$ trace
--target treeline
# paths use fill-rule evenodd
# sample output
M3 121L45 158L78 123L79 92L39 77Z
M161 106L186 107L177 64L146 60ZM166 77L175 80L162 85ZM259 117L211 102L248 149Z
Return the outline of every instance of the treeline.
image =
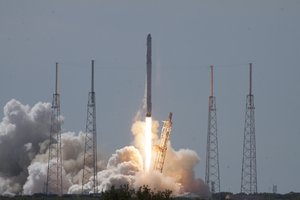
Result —
M291 192L286 194L267 193L248 194L241 193L237 194L235 194L224 192L220 192L222 193L217 193L212 195L212 200L300 200L300 193Z
M155 191L151 190L148 186L143 186L138 189L139 190L130 189L128 185L124 185L126 186L122 186L119 188L112 187L111 190L106 191L101 194L101 200L170 200L174 199L171 196L172 192L171 190L159 191Z
M136 190L132 189L127 185L122 186L117 188L112 186L110 190L98 194L84 195L72 195L68 194L61 196L54 195L36 194L29 196L19 195L11 197L5 196L0 196L0 200L71 200L132 200L204 200L199 197L176 197L172 196L172 191L168 190L160 191L155 191L151 190L148 186L142 186ZM209 200L300 200L300 193L295 193L293 192L285 194L261 193L253 194L249 195L241 193L237 194L234 194L226 192L219 193L213 194Z
M54 195L39 194L35 194L31 196L15 196L11 197L5 196L0 196L0 200L71 200L69 199L76 200L171 200L175 199L171 196L172 192L171 190L158 191L154 191L152 190L147 186L143 186L137 189L138 190L131 189L128 185L124 185L122 186L117 188L113 186L112 186L110 190L105 191L98 194L84 195L70 195L68 194L60 196Z

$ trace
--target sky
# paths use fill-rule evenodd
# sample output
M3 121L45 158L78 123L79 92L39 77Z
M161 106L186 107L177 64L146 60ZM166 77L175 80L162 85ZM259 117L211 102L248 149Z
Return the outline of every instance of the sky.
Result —
M55 72L55 63L59 62L59 89L61 96L61 112L65 119L63 130L78 132L85 129L86 107L90 85L90 72L91 60L95 59L95 89L96 95L98 144L101 158L107 158L117 149L132 143L131 126L137 113L142 106L145 90L146 52L146 37L149 32L152 36L153 59L152 112L154 120L160 121L167 119L169 111L173 112L173 127L171 135L171 141L174 149L187 148L195 150L201 159L195 170L196 175L204 180L208 111L209 81L209 65L215 65L214 94L216 98L219 147L221 190L237 193L240 189L243 133L246 97L249 90L248 63L253 63L253 90L255 105L255 119L257 154L258 192L272 192L272 186L277 185L279 193L300 192L300 165L299 152L300 130L298 125L300 108L300 1L295 0L213 1L198 1L194 0L182 1L129 1L63 0L46 1L28 0L24 1L10 0L0 0L0 105L2 109L10 99L16 99L23 103L32 106L39 102L51 102L54 90Z

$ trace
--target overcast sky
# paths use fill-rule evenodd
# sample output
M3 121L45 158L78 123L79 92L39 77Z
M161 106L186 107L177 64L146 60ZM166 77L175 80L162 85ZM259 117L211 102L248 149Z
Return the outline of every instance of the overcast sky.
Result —
M201 159L195 170L198 177L204 179L205 165L209 87L209 65L215 65L215 92L217 108L221 186L221 191L240 192L242 154L242 146L246 96L248 92L248 63L253 62L253 89L255 104L257 151L258 192L271 192L273 183L278 186L278 192L285 193L292 191L300 192L300 149L299 145L300 137L299 121L300 103L300 0L208 1L82 1L75 0L33 1L0 0L0 107L3 108L8 101L13 98L31 106L40 101L51 102L54 89L55 62L60 62L60 72L61 112L65 117L64 130L78 132L85 129L87 96L90 88L90 61L95 58L95 86L97 109L97 119L98 141L102 157L106 158L118 148L131 144L133 138L130 131L134 116L142 104L145 86L146 54L146 35L152 33L153 59L153 117L157 120L161 121L166 119L170 110L174 113L173 118L174 122L171 141L175 149L186 148L195 150Z

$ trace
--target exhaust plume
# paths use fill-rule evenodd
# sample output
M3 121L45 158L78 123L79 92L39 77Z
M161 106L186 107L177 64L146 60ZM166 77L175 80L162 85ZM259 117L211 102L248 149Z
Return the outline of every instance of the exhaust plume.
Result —
M43 103L39 102L32 107L23 104L16 100L12 99L4 106L4 116L0 124L0 195L7 195L43 193L45 191L45 187L47 168L51 107L50 103ZM203 197L209 196L209 192L208 188L201 179L195 178L194 168L199 161L199 157L194 151L186 149L174 150L169 142L168 150L163 173L151 170L147 174L143 171L145 160L143 143L145 135L145 122L136 120L133 124L131 129L133 136L133 141L130 146L126 146L115 151L107 161L102 160L97 162L98 168L98 191L104 191L108 190L113 186L118 187L121 185L128 184L130 188L136 189L143 185L147 185L155 191L167 189L172 190L174 195L180 195L188 192L197 194ZM63 164L63 189L64 193L75 193L79 194L83 191L81 186L85 133L66 132L62 134ZM152 120L151 140L155 145L158 141L158 133L159 125L158 121ZM82 187L87 192L92 192L92 179ZM152 154L156 153L152 150Z

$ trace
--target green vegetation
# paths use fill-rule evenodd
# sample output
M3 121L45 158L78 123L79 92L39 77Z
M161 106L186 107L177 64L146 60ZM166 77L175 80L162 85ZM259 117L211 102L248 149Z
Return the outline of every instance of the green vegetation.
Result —
M199 197L172 197L172 191L168 190L162 191L155 191L151 190L148 186L142 186L136 190L132 189L127 185L124 185L118 188L112 186L110 190L101 193L96 195L93 194L89 195L64 195L60 197L55 195L35 194L31 196L13 196L15 197L0 196L0 200L203 200ZM300 193L296 193L292 192L287 194L261 193L249 195L241 193L237 194L234 194L226 192L220 192L222 193L213 194L209 200L271 200L300 200Z
M0 196L0 200L56 200L71 200L69 199L76 200L120 200L171 200L175 199L171 196L172 192L172 191L168 190L162 191L155 191L151 190L148 186L143 186L137 189L138 190L131 189L128 185L124 185L118 188L112 186L110 190L101 193L96 195L92 194L93 195L64 195L60 197L56 195L51 195L37 194L30 196L16 196L12 197Z
M106 200L169 200L173 199L171 196L172 191L169 190L153 192L148 186L143 186L138 189L139 190L130 189L128 185L124 185L117 189L113 186L110 188L112 189L105 192L102 192L101 199Z
M296 193L292 192L285 194L264 193L251 194L247 194L249 195L242 193L234 194L226 192L223 192L219 193L212 195L212 200L300 200L300 193Z

